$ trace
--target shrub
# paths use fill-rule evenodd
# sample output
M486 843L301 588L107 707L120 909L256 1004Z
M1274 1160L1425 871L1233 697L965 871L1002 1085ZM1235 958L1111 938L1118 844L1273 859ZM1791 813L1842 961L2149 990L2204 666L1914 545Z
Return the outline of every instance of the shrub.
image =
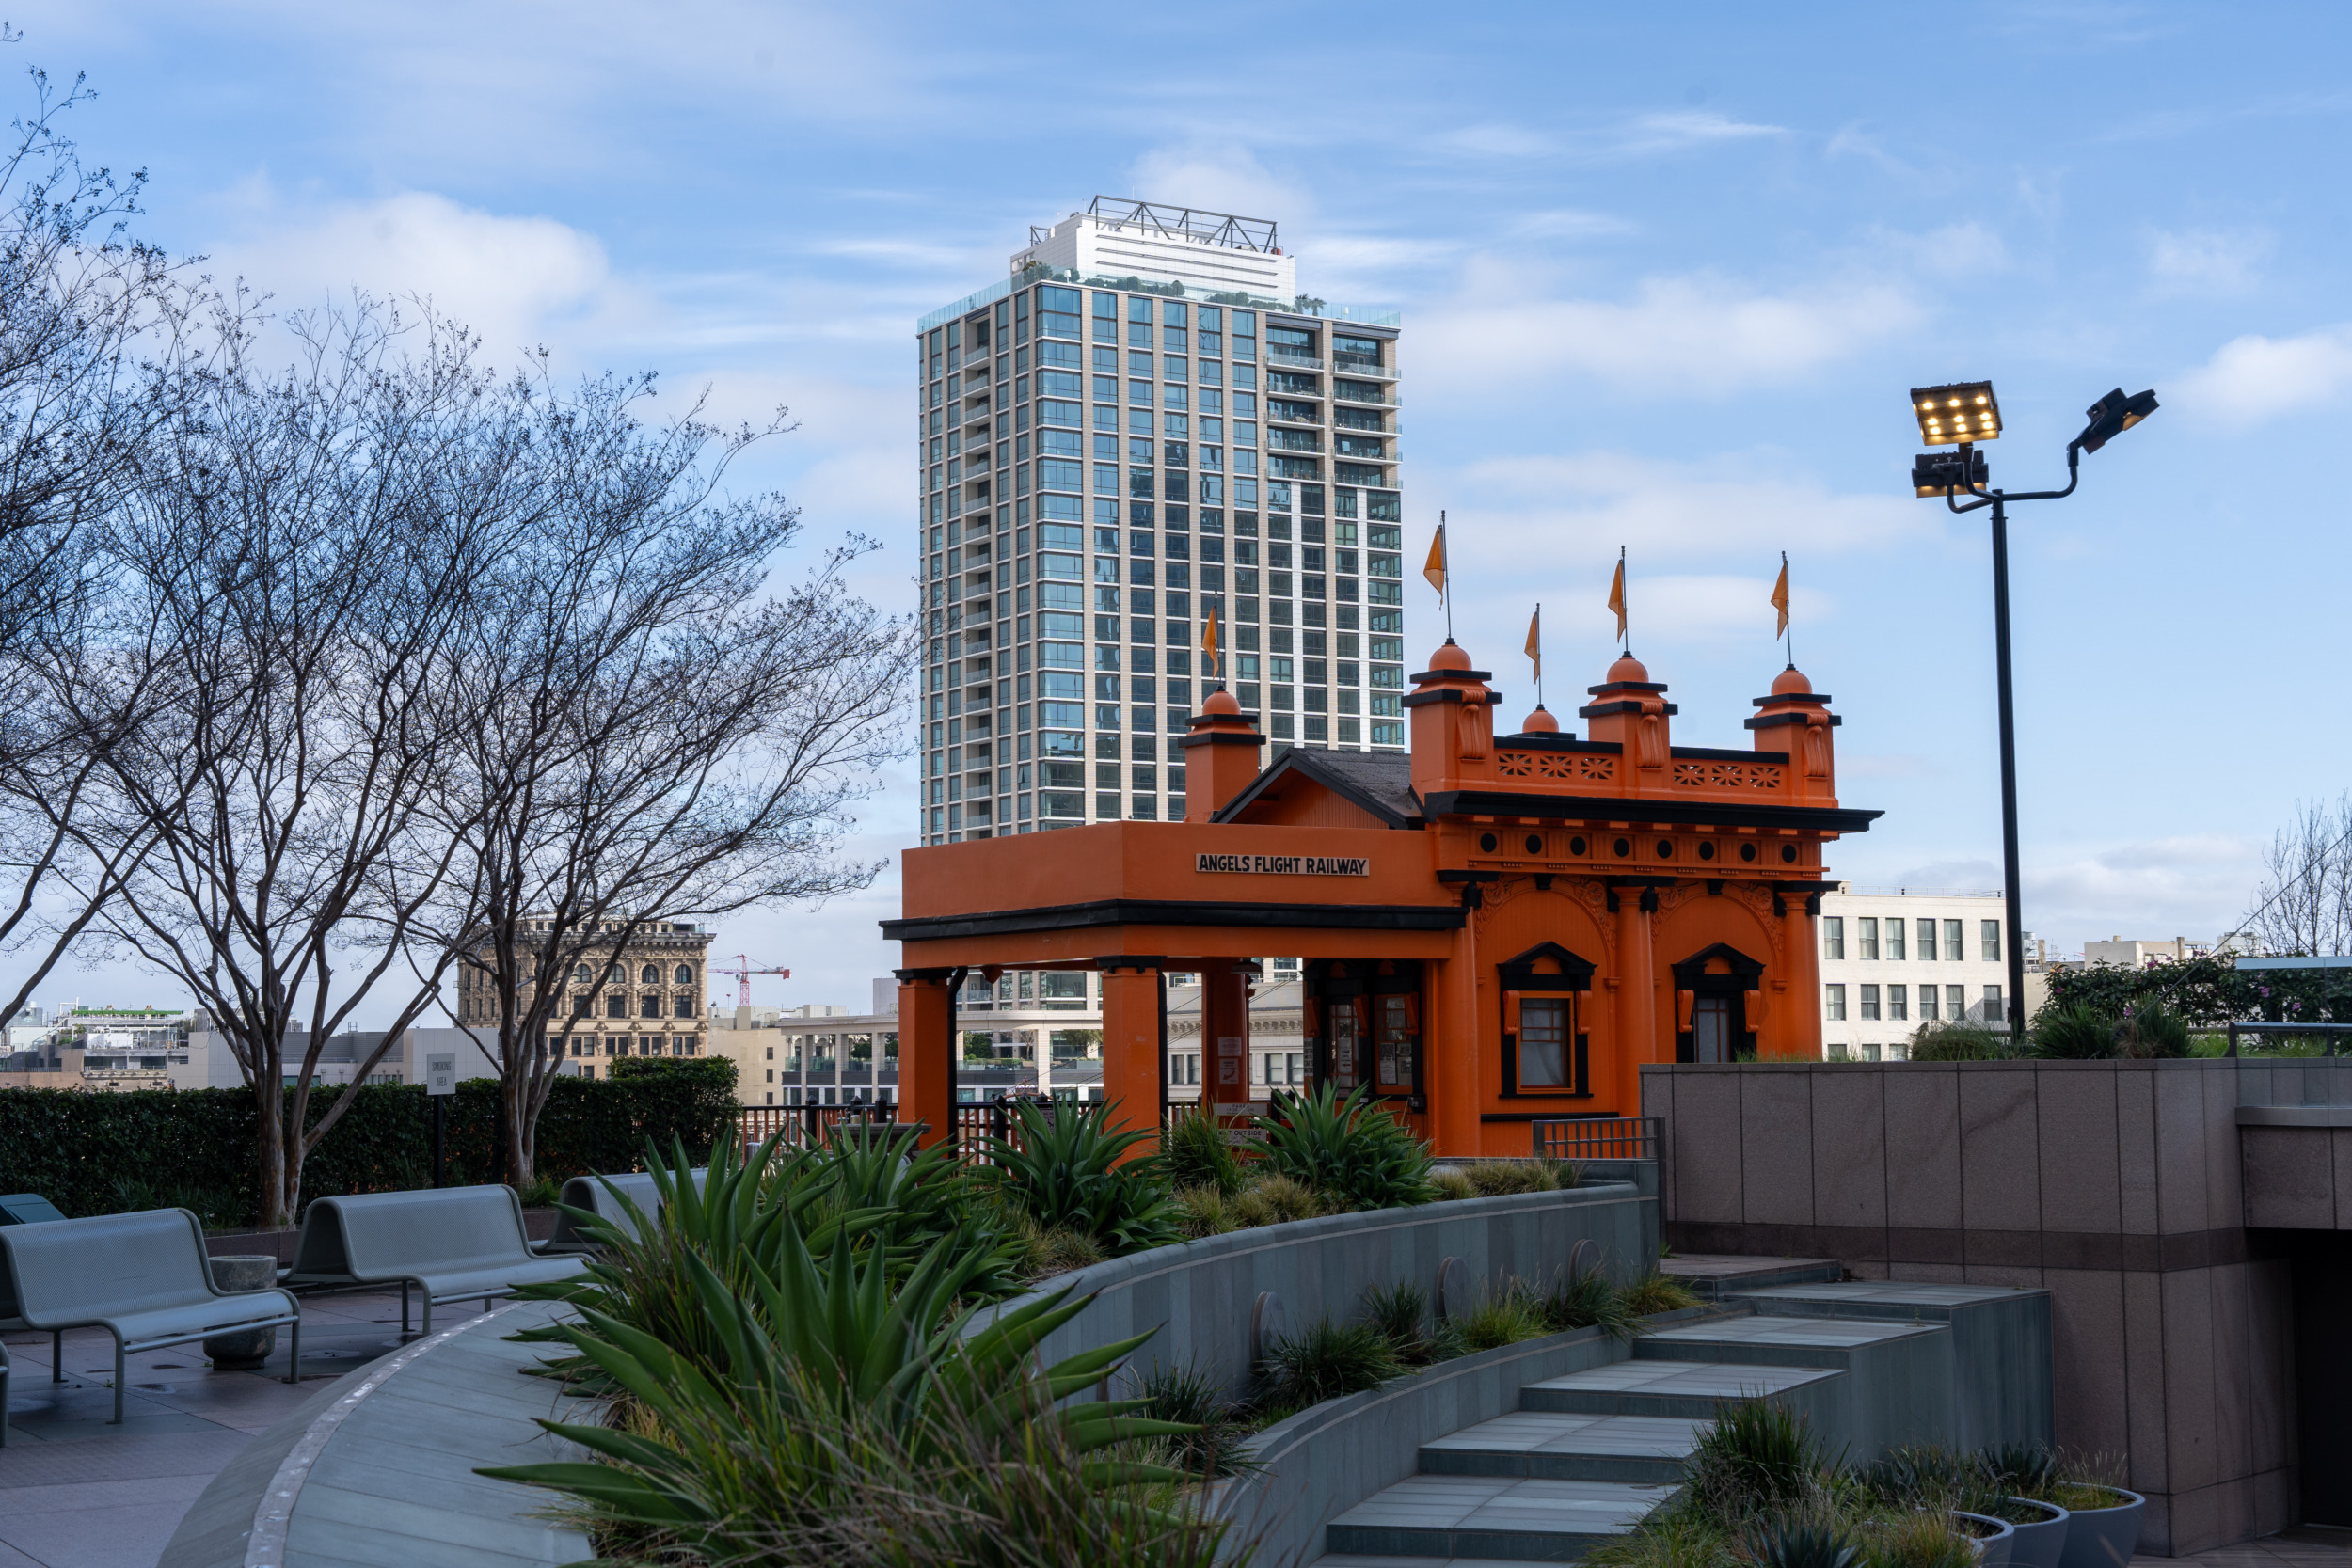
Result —
M1908 1052L1910 1061L1966 1061L2005 1059L2016 1054L2005 1035L1988 1029L1959 1023L1930 1023L1922 1025L1913 1036Z
M1724 1405L1711 1427L1703 1433L1685 1463L1686 1481L1692 1492L1726 1519L1736 1519L1785 1509L1803 1501L1827 1466L1804 1418L1767 1400L1742 1400Z
M1168 1450L1188 1473L1204 1480L1237 1474L1248 1467L1239 1449L1248 1433L1213 1379L1192 1367L1154 1368L1142 1384L1143 1410L1152 1418L1195 1429L1187 1433L1165 1439Z
M1231 1212L1226 1195L1214 1185L1179 1186L1171 1199L1175 1224L1187 1238L1196 1239L1230 1232L1241 1227Z
M1486 1196L1559 1190L1579 1185L1581 1172L1574 1165L1563 1161L1490 1159L1457 1167L1476 1196Z
M1238 1227L1250 1227L1313 1217L1324 1212L1313 1192L1286 1177L1268 1175L1244 1190L1232 1200L1228 1210Z
M1272 1171L1358 1209L1391 1208L1430 1201L1435 1195L1429 1177L1432 1162L1427 1147L1384 1109L1374 1103L1368 1088L1360 1087L1343 1101L1327 1083L1306 1096L1285 1096L1271 1115L1255 1120L1266 1137L1265 1162Z
M2004 1511L2003 1496L1987 1468L1975 1458L1932 1446L1915 1446L1898 1449L1861 1469L1858 1479L1877 1498L1894 1507L1940 1513L1958 1511L1999 1516Z
M1866 1560L1863 1549L1833 1528L1820 1524L1789 1524L1763 1530L1750 1544L1750 1554L1757 1568L1860 1568Z
M2186 1057L2192 1053L2187 1022L2157 1004L2153 1003L2128 1009L2114 1029L2114 1053L2120 1057L2137 1059Z
M2112 1020L2088 1003L2080 1002L2045 1007L2038 1013L2030 1035L2029 1051L2034 1056L2049 1059L2101 1059L2113 1055L2115 1027Z
M1212 1111L1202 1104L1178 1114L1171 1122L1164 1146L1167 1166L1171 1180L1177 1188L1205 1187L1229 1196L1241 1186L1243 1180L1242 1164Z
M1413 1352L1426 1346L1424 1323L1427 1313L1427 1296L1419 1287L1401 1282L1391 1286L1372 1288L1365 1293L1361 1308L1364 1321L1383 1336L1404 1359L1414 1360Z
M1635 1310L1628 1295L1615 1288L1602 1273L1592 1269L1574 1280L1564 1281L1535 1304L1548 1331L1556 1332L1583 1327L1597 1327L1620 1341L1627 1342L1644 1331L1641 1313Z
M1032 1280L1104 1262L1104 1254L1089 1236L1064 1227L1045 1228L1025 1214L1017 1216L1016 1232L1022 1247L1021 1270L1025 1279Z
M1301 1408L1327 1400L1376 1388L1400 1374L1405 1369L1386 1338L1371 1324L1338 1324L1323 1318L1297 1335L1277 1340L1267 1348L1263 1369L1276 1399L1285 1405Z
M2010 1445L1980 1450L1976 1461L1995 1487L2007 1494L2046 1501L2056 1500L2049 1496L2062 1481L2061 1468L2056 1455L2046 1448L2024 1445Z
M1481 1196L1467 1174L1458 1167L1448 1166L1438 1169L1432 1175L1431 1181L1437 1195L1440 1199L1460 1200L1472 1198Z
M988 1150L1007 1196L1045 1229L1066 1229L1089 1237L1107 1255L1118 1256L1183 1240L1164 1181L1164 1165L1157 1155L1120 1161L1149 1133L1108 1128L1109 1103L1044 1105L1024 1101L1014 1107L1019 1137L1013 1142L991 1138Z
M1553 1333L1541 1304L1522 1286L1517 1284L1483 1296L1475 1307L1453 1323L1468 1351L1485 1351Z
M1645 1317L1658 1313L1690 1308L1701 1306L1701 1300L1693 1291L1677 1280L1654 1272L1624 1289L1627 1309L1636 1316Z

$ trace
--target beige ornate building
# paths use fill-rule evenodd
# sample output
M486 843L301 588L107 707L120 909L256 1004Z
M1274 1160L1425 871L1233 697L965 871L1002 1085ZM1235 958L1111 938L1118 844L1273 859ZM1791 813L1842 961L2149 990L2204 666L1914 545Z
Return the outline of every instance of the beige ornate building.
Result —
M632 935L618 954L597 960L577 962L573 968L564 1000L547 1031L548 1043L573 1060L581 1076L595 1077L596 1063L627 1056L698 1056L706 1053L707 948L713 934L695 925L657 921ZM497 1003L485 973L471 965L459 965L456 1016L461 1028L496 1023ZM618 925L607 925L604 932L617 932Z

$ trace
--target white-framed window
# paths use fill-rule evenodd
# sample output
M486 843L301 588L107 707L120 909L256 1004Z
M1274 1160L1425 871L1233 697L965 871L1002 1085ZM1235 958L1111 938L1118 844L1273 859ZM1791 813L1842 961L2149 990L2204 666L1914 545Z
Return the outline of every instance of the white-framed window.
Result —
M1981 920L1980 925L1981 956L1984 961L1998 962L2002 959L2001 942L2001 922L1997 920Z
M1826 916L1821 919L1823 957L1828 959L1844 959L1845 953L1844 918L1836 916Z
M1824 987L1825 1006L1825 1017L1828 1021L1842 1022L1847 1018L1847 1006L1846 986L1842 984L1829 984Z
M1891 984L1886 989L1886 1011L1885 1016L1888 1021L1908 1021L1908 987L1903 984ZM1893 928L1899 929L1899 923L1895 923Z
M1880 1009L1881 1006L1880 988L1877 984L1864 984L1859 987L1859 1017L1865 1021L1879 1021L1881 1016Z
M1876 960L1879 957L1879 920L1875 917L1858 917L1856 922L1857 958L1866 960Z

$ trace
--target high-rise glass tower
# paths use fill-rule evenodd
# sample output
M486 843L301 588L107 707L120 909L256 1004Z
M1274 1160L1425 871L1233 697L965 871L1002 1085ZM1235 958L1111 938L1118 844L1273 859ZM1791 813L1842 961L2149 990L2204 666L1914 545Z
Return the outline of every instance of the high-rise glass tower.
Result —
M1180 819L1185 811L1183 754L1173 742L1219 674L1276 748L1402 749L1405 743L1397 313L1332 305L1301 294L1273 222L1098 197L1088 210L1032 233L1003 279L920 320L916 334L921 608L927 641L922 687L922 839L927 845L1115 819ZM1224 669L1206 668L1201 630L1216 612Z

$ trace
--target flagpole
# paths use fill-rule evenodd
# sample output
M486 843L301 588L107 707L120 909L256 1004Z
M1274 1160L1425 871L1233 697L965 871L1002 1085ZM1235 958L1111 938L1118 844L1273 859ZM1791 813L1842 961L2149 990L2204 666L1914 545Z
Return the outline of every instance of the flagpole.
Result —
M1440 595L1445 613L1448 643L1454 640L1451 614L1452 607L1450 558L1450 540L1446 532L1446 511L1441 509L1439 532L1440 564L1446 586Z
M1788 615L1788 625L1784 635L1786 642L1787 657L1788 668L1794 668L1793 656L1793 615ZM1788 574L1788 558L1785 550L1783 556L1783 578L1786 578Z
M1621 556L1618 576L1621 603L1629 610L1629 593L1625 578L1626 546L1621 546ZM1620 611L1621 626L1621 648L1629 655L1629 617L1622 608Z
M1538 701L1536 706L1541 709L1544 705L1542 671L1540 648L1540 601L1535 606L1535 621L1537 652L1535 661L1535 681Z

